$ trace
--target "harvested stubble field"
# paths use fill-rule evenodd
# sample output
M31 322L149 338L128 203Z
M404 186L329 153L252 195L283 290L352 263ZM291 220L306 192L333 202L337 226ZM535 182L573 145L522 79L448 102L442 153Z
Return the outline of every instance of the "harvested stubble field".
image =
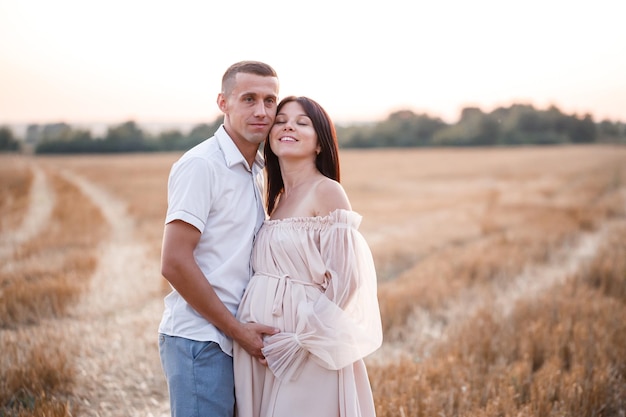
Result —
M626 148L607 146L567 146L533 148L461 149L342 150L342 178L355 210L365 216L361 228L373 251L379 275L379 296L385 335L384 346L367 360L378 416L626 416ZM169 168L180 153L159 154L39 157L0 155L0 416L168 416L167 394L158 359L156 331L167 287L159 272L160 243L166 202L166 182Z

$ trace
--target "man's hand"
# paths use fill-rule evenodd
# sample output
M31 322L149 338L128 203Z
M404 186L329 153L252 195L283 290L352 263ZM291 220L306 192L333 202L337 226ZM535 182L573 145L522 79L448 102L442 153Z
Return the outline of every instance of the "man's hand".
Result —
M266 360L261 350L263 347L263 335L272 335L279 333L279 329L261 324L257 323L241 323L242 325L241 330L235 338L236 342L253 357L258 359L260 363L265 365L267 364Z

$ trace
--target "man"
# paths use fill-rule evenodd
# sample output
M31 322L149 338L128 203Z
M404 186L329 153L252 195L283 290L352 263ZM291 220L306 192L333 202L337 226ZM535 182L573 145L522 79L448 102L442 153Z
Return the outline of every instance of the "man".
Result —
M224 122L213 136L185 153L172 167L168 183L168 204L163 241L161 271L174 290L165 298L165 308L159 328L159 346L162 364L168 384L172 417L234 416L234 388L232 358L232 340L236 340L250 354L262 361L262 335L276 333L275 329L259 324L238 322L235 315L244 290L251 276L250 256L255 235L265 219L262 199L260 174L264 165L258 147L266 138L275 118L279 86L277 74L269 65L254 60L235 63L225 72L217 103L224 116Z

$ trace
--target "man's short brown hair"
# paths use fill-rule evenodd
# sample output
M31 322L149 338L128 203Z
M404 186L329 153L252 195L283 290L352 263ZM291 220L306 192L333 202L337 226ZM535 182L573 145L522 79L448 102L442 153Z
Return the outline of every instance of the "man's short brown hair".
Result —
M261 76L274 77L278 78L276 71L268 64L258 61L240 61L230 66L223 75L222 82L222 93L227 96L231 91L233 87L235 78L238 73L244 73L253 74Z

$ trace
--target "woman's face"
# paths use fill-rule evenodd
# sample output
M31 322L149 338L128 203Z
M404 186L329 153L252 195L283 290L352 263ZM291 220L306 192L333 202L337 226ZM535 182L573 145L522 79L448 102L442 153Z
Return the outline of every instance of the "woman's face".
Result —
M291 101L284 105L276 116L274 124L270 132L270 147L279 159L286 158L296 158L300 159L305 158L315 158L320 149L316 133L314 129L312 121L306 114L299 102Z

